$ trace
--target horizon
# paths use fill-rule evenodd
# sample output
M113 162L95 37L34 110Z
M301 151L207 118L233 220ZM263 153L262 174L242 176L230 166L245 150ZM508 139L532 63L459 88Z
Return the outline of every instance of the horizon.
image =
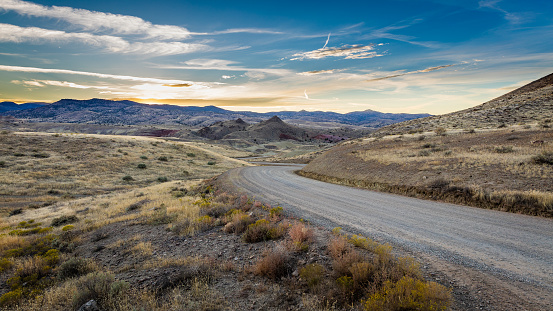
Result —
M386 113L425 113L440 115L476 106L553 72L553 43L543 39L553 36L553 3L539 1L489 0L475 1L447 0L390 1L385 3L359 3L348 1L330 7L313 1L268 3L211 1L207 3L170 0L158 1L155 6L143 1L34 1L6 0L0 3L1 24L0 31L0 101L27 102L56 102L60 97L80 99L130 100L146 104L166 104L184 106L212 106L233 111L273 112L284 111L322 111L342 113L370 110Z

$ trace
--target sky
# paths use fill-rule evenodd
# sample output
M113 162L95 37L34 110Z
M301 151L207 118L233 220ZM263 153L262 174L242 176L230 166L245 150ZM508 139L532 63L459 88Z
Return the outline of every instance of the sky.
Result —
M0 101L31 102L54 102L63 98L86 99L92 98L127 99L150 104L167 104L200 106L213 105L231 110L245 110L262 112L292 110L350 112L370 109L383 112L443 114L475 106L553 72L553 0L479 0L297 1L270 1L102 0L40 1L0 0Z

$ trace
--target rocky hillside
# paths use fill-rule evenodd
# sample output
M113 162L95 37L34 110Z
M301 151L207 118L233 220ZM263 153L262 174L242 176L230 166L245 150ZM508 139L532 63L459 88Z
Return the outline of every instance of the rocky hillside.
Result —
M278 116L273 116L272 118L249 126L244 131L236 131L223 137L226 139L241 139L250 141L263 142L283 140L291 139L289 140L303 141L308 140L312 135L311 133L301 128L290 125L281 120Z
M242 131L246 130L249 124L244 121L240 118L236 120L222 121L214 123L213 125L203 128L196 132L197 135L210 139L216 140L221 139L227 135L237 131Z
M431 131L441 127L450 129L498 128L506 125L525 124L530 124L544 122L553 118L553 73L513 91L475 107L443 115L434 116L398 123L383 127L372 135L402 134L419 131Z

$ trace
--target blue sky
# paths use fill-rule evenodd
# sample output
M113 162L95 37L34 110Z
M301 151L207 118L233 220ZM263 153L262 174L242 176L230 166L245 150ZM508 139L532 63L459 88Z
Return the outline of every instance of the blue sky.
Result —
M337 2L303 1L80 1L40 1L0 0L0 99L20 102L37 101L54 101L64 98L86 99L90 98L131 99L146 103L163 103L183 105L214 105L233 110L275 111L280 110L321 110L343 112L371 109L380 111L441 114L475 106L553 71L553 2L548 0L513 1L505 0L460 1L454 0L341 1Z

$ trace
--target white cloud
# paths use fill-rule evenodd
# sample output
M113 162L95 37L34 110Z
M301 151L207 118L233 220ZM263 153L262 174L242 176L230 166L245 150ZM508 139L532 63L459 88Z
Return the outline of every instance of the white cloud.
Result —
M322 59L328 57L342 57L346 59L364 59L382 56L375 51L374 45L346 45L339 47L323 48L312 51L301 53L294 54L292 60L317 59Z
M407 72L402 72L391 74L386 76L378 77L367 80L366 81L368 82L385 80L397 77L413 74L430 72L458 65L459 64L450 64L448 65L444 65L426 68L426 69L419 70Z
M483 1L479 1L479 8L486 8L494 10L499 12L503 14L505 19L510 23L513 24L520 24L525 22L528 18L528 14L515 13L509 12L505 10L498 6L498 3L502 1L500 0L481 0Z
M263 74L278 76L285 76L289 75L294 74L293 71L287 69L269 68L251 68L239 66L234 66L234 64L239 64L236 62L227 60L217 59L193 59L183 63L185 66L161 65L157 66L158 68L167 69L174 69L197 70L209 70L232 71L244 71L250 73L250 78L253 73L258 73L257 77Z
M323 74L331 74L337 72L344 71L342 70L330 69L332 70L317 70L304 72L296 73L299 75L303 75L307 76Z
M70 33L63 31L46 29L35 27L21 27L14 25L0 23L0 42L31 43L36 43L51 42L64 43L79 42L85 44L102 48L107 52L116 53L122 53L168 55L183 54L210 49L202 44L194 44L179 42L129 42L119 37L106 35L96 35L88 33Z
M224 79L231 79L236 77L233 75L222 75L221 78Z
M44 80L29 80L25 81L17 80L13 80L12 83L16 84L20 84L28 86L36 87L55 86L72 88L83 89L97 89L101 90L110 88L106 86L96 86L76 84L76 83L66 81Z
M12 66L4 65L0 65L0 71L17 72L49 73L61 74L78 75L120 80L128 81L143 82L162 84L190 84L211 85L210 83L200 82L195 82L180 80L161 79L119 75L106 74L90 72L68 70L62 69L53 69L30 67Z
M45 6L29 2L17 0L2 0L0 3L0 9L7 11L14 11L19 14L37 17L46 17L65 21L74 25L81 26L84 30L96 32L103 31L109 31L115 34L136 35L144 35L150 38L154 38L168 40L182 40L190 37L191 33L185 28L177 26L167 25L157 25L134 16L106 13L68 7L50 6Z

